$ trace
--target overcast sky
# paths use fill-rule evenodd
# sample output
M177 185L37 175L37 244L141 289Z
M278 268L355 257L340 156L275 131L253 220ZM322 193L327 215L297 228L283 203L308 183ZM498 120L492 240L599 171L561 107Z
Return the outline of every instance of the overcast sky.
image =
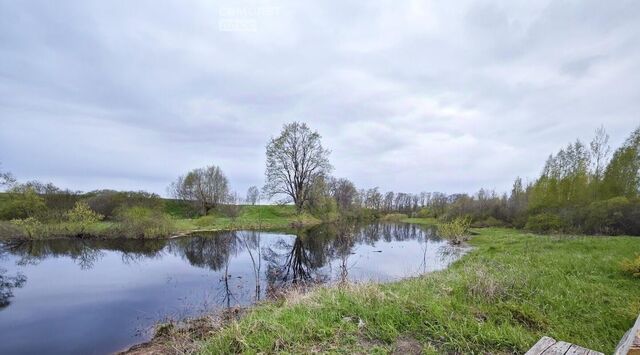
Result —
M248 186L264 184L264 148L269 138L277 134L284 123L296 120L306 122L323 136L336 176L349 178L360 187L380 186L381 190L471 192L483 187L506 191L516 176L532 178L539 174L547 156L578 137L588 142L596 128L603 123L616 147L640 122L640 1L563 0L545 1L297 1L220 2L210 1L24 1L0 0L0 163L22 180L37 179L84 191L101 188L146 190L164 194L167 185L179 174L212 163L223 168L233 188L243 194Z

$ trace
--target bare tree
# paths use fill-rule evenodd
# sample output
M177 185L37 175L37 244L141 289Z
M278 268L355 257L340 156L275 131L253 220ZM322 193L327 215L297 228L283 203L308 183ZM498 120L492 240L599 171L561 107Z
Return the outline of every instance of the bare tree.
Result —
M349 210L353 207L355 198L358 192L354 184L349 180L345 178L338 179L331 179L329 186L331 193L332 197L335 199L338 206L341 211L345 211Z
M2 171L1 166L0 167L0 189L7 188L8 188L15 184L16 180L10 172Z
M317 132L312 132L305 123L294 122L289 124L285 124L281 133L277 138L272 138L266 148L266 182L264 189L268 196L285 195L293 201L299 213L309 198L308 191L314 180L327 174L332 169L328 159L329 151L323 148L320 141L321 137Z
M247 192L246 199L246 203L253 205L256 205L259 201L260 197L260 193L259 189L255 186L250 186Z
M175 182L170 185L169 192L176 198L195 203L200 207L202 214L206 215L209 210L218 206L219 204L224 203L229 195L228 184L228 180L220 168L214 165L204 168L194 169L184 176L180 176Z
M594 179L598 182L600 181L603 175L604 169L606 165L608 157L611 151L609 144L608 146L609 136L604 129L603 125L596 130L595 135L590 145L592 158L591 160L593 167L593 173Z

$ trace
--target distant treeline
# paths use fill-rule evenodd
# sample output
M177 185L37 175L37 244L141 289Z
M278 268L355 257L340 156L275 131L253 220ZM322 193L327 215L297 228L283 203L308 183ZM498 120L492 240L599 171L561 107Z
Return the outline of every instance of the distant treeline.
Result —
M276 203L293 203L299 212L307 212L323 220L350 219L372 219L391 214L448 220L458 217L469 217L475 226L511 226L541 232L554 232L640 235L640 128L636 129L613 154L608 143L609 137L603 128L598 129L589 145L577 140L549 157L540 176L532 182L524 183L520 177L516 179L510 192L499 194L494 191L482 189L473 195L466 194L382 192L377 188L359 189L349 179L332 177L328 151L322 147L319 134L310 130L305 124L295 122L284 126L280 136L272 139L267 147L266 181L262 189L252 185L243 199L229 189L229 181L220 167L213 165L187 172L168 187L173 200L162 199L158 195L142 191L134 192L99 190L86 193L60 189L53 185L36 181L18 183L10 173L0 171L0 188L5 187L6 193L0 195L0 220L12 220L23 226L36 223L92 221L102 220L118 222L130 229L151 230L159 223L169 225L168 214L178 217L192 217L213 213L234 218L240 213L237 205L260 203L261 197L273 202L275 196L285 197ZM133 228L134 222L146 220L140 228Z
M470 216L477 226L508 225L540 232L556 232L600 234L621 234L640 235L640 128L633 131L623 144L611 154L607 133L601 128L596 131L594 139L587 146L579 140L569 144L554 155L550 155L541 174L535 181L525 184L520 177L516 179L510 193L498 194L494 191L481 189L476 195L460 194L447 195L440 193L402 194L387 193L383 195L375 189L360 192L354 201L357 205L386 213L397 212L423 217L427 216L445 219L461 216Z

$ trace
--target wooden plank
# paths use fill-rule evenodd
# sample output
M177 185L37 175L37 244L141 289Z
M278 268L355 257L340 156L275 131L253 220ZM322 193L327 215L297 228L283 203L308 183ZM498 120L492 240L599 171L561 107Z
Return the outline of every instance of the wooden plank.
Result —
M547 355L564 355L569 349L572 345L573 344L562 341L558 341L542 353L542 354Z
M588 355L604 355L603 353L592 350L589 350L589 351Z
M633 355L640 354L640 314L635 323L629 331L625 334L616 348L614 355Z
M572 344L574 345L571 345L567 352L564 354L569 355L589 355L590 351L591 350Z
M545 336L543 336L534 346L525 353L525 355L539 355L541 354L550 347L556 343L555 339Z

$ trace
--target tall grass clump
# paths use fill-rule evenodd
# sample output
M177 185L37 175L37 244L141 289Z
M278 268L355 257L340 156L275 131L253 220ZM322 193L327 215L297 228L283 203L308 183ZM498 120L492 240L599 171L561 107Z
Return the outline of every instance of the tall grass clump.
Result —
M623 271L624 272L633 276L633 277L640 278L640 255L637 255L635 258L631 259L624 259L621 264L621 267Z

